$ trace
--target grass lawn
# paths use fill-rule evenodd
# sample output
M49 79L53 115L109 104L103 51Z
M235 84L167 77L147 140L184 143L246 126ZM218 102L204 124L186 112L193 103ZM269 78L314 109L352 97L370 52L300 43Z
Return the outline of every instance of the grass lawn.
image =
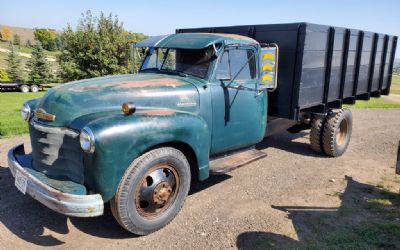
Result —
M368 101L356 101L356 104L354 105L344 105L345 107L350 108L400 108L400 102L396 102L389 100L383 98L385 97L380 97L382 98L372 98Z
M392 84L390 92L392 94L396 94L400 95L400 75L393 75L392 80Z
M1 92L0 95L0 138L23 134L28 132L28 127L26 122L21 118L20 111L20 107L25 101L43 96L45 92L31 93L9 92Z
M14 45L14 47L18 52L31 54L32 52L32 48L21 45ZM56 56L61 52L57 51L50 51L44 50L44 53L48 56L52 56L54 57ZM9 43L7 42L0 42L0 48L9 49Z

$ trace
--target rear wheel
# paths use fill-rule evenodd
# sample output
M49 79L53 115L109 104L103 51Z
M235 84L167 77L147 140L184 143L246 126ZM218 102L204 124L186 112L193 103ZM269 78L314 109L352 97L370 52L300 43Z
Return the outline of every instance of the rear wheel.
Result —
M123 228L137 235L145 235L153 232L167 225L177 214L180 210L189 191L191 175L189 163L183 153L175 148L167 147L163 147L148 152L135 160L127 170L120 183L115 197L111 201L111 210L115 218Z
M38 92L39 91L39 87L37 85L33 85L30 87L30 91L33 92Z
M336 111L332 111L327 116L323 131L322 138L323 149L326 154L333 157L341 156L346 150L349 144L352 131L352 115L350 109L341 109Z
M29 91L29 87L28 86L24 84L25 85L21 85L20 87L20 91L24 93L30 92Z
M322 138L323 128L325 116L315 115L314 115L311 123L310 140L310 145L313 150L317 152L323 152L322 143Z

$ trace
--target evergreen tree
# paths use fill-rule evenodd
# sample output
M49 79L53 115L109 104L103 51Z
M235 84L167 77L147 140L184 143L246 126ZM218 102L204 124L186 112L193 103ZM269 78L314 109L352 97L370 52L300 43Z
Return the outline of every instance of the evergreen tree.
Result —
M18 34L14 34L13 37L13 44L19 46L21 44L21 40L19 35Z
M7 63L7 73L11 81L21 81L23 80L21 68L21 60L18 56L16 51L15 50L13 45L10 45L10 53L8 53L8 58L6 59Z
M28 67L30 71L29 74L29 81L34 83L41 84L46 83L51 80L52 76L49 64L48 63L42 47L39 42L33 48L32 52L32 56L29 60L27 64Z

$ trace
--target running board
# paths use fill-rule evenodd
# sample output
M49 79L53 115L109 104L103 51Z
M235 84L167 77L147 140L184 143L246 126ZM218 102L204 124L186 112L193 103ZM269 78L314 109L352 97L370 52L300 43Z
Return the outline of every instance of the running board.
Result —
M218 158L214 159L210 161L210 174L213 175L217 175L224 174L238 168L243 166L256 160L263 158L267 156L267 154L262 151L254 149L250 149L250 150L243 151L235 153Z

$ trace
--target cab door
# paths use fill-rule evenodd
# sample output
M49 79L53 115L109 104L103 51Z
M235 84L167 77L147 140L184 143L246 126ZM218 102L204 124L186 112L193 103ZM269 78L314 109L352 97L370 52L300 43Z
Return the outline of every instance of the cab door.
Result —
M263 139L266 126L266 118L267 108L266 91L257 92L258 80L258 67L257 62L258 60L256 48L250 46L238 47L226 48L223 53L218 59L211 87L212 103L212 137L211 154L221 153L222 152L241 148L255 144Z

